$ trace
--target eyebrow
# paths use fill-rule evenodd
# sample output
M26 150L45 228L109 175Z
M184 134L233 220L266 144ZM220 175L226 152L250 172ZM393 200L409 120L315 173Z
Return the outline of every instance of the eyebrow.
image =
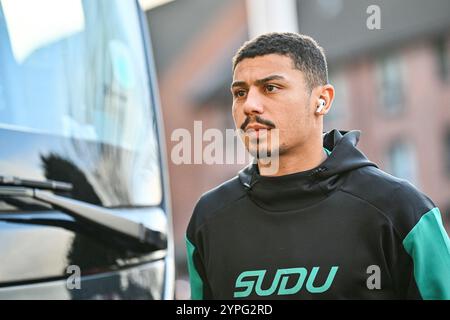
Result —
M285 77L284 77L280 75L273 75L260 79L256 80L254 83L255 85L260 86L263 84L273 80L285 80ZM235 87L245 87L249 85L244 81L241 81L237 80L239 81L234 81L231 86L231 89Z

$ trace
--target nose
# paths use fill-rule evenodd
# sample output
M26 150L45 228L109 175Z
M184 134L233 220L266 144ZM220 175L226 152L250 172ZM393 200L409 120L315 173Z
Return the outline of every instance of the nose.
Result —
M244 113L248 116L254 114L262 114L264 111L263 103L262 98L256 88L252 88L248 91L247 95L243 108Z

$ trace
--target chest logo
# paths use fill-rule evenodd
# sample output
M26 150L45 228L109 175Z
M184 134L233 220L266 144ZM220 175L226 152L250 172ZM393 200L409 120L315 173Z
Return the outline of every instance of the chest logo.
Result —
M269 296L275 293L278 295L290 295L298 293L302 288L306 280L306 290L311 293L322 293L328 290L332 284L339 267L337 266L332 266L325 281L321 286L314 286L315 279L319 271L320 267L313 267L309 275L307 269L302 267L283 269L278 269L272 282L269 288L263 290L263 282L266 277L266 270L243 271L236 280L235 289L245 289L234 292L234 297L239 298L248 297L253 291L259 296ZM288 281L291 280L291 284L288 288Z

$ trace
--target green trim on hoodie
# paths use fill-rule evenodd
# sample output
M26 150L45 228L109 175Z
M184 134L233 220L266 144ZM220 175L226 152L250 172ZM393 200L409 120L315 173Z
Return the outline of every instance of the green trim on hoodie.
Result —
M403 241L403 245L405 249L412 258L414 263L414 276L420 293L423 299L450 299L450 241L446 232L443 226L439 209L435 207L422 216L420 220L408 234Z

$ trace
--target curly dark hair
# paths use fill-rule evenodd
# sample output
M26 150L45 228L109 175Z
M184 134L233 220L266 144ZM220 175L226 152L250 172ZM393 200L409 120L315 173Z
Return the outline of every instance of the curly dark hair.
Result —
M286 32L275 32L273 33L266 33L244 43L242 47L237 52L233 58L233 72L239 62L247 58L253 58L258 56L262 56L270 54L278 54L290 57L293 61L296 68L303 72L310 90L319 85L324 85L328 83L328 74L326 58L323 50L314 39L308 36L296 33Z

